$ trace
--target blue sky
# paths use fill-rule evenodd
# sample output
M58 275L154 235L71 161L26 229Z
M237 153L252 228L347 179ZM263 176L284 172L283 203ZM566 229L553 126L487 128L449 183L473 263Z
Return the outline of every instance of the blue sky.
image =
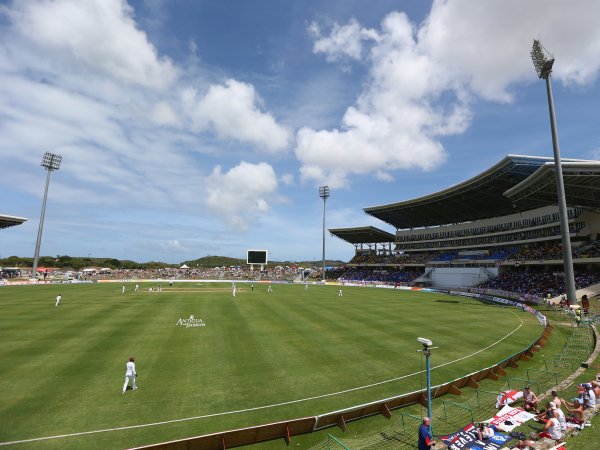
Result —
M0 256L33 256L45 178L40 162L46 150L63 155L62 169L52 174L41 254L103 257L175 263L211 254L243 258L247 248L267 248L273 260L321 260L322 203L317 186L328 183L332 192L327 204L327 227L376 226L392 232L393 228L364 214L361 208L409 199L443 189L480 173L509 153L552 156L545 86L535 75L528 53L536 37L556 56L553 83L562 156L571 158L600 159L599 110L600 2L583 0L574 9L571 2L554 0L458 1L259 0L247 1L142 0L136 1L26 0L0 3L0 213L29 218L26 224L0 232ZM327 257L349 261L355 249L351 245L327 235Z

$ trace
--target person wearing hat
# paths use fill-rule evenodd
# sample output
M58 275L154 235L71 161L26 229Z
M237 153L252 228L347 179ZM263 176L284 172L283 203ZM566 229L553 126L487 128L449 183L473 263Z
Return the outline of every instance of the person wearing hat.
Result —
M587 383L586 383L581 386L585 389L584 393L584 397L585 403L586 408L595 409L596 407L596 396L593 389L591 384Z
M548 404L551 409L553 416L558 419L558 420L560 427L561 432L565 432L567 428L566 421L566 419L563 411L559 408L557 406L554 402L549 402L549 404Z
M537 411L538 403L538 399L534 392L530 390L530 389L527 385L523 390L523 406L526 411L530 411L533 410Z

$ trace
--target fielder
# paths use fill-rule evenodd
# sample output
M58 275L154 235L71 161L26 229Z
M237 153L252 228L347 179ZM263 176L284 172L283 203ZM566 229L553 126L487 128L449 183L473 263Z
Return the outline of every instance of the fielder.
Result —
M342 289L339 289L338 294L339 297L342 297L343 296L343 292Z
M62 298L60 294L59 293L56 297L56 301L55 306L59 306L59 304Z
M135 358L132 356L126 364L125 382L123 386L122 393L125 393L130 380L131 380L133 390L137 390L136 379L136 375Z

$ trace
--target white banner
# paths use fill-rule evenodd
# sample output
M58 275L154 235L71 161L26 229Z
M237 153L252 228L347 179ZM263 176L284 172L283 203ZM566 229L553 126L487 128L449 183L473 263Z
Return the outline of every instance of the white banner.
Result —
M491 420L490 418L487 422L496 426L503 431L509 432L536 416L520 408L515 408L505 405Z

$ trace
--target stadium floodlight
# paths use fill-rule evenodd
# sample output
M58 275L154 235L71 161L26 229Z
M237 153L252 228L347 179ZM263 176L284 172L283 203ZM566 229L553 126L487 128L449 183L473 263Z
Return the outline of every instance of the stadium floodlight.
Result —
M568 305L577 302L570 238L566 200L559 144L555 113L551 83L551 74L553 65L555 60L553 56L548 53L541 44L539 40L534 40L531 52L532 60L537 73L540 79L544 79L546 83L553 148L559 211L563 250L563 255L564 271Z
M534 42L530 54L536 71L540 79L546 79L550 76L555 59L541 44L539 40L534 40Z
M323 227L322 234L323 232L322 241L322 280L324 283L326 279L325 276L325 239L326 217L326 201L330 194L329 186L325 185L319 187L319 194L323 201Z
M57 154L46 152L43 157L41 164L47 171L47 175L44 195L43 200L37 237L32 272L32 278L36 278L42 234L45 214L50 175L53 170L59 170L62 159L62 156Z

